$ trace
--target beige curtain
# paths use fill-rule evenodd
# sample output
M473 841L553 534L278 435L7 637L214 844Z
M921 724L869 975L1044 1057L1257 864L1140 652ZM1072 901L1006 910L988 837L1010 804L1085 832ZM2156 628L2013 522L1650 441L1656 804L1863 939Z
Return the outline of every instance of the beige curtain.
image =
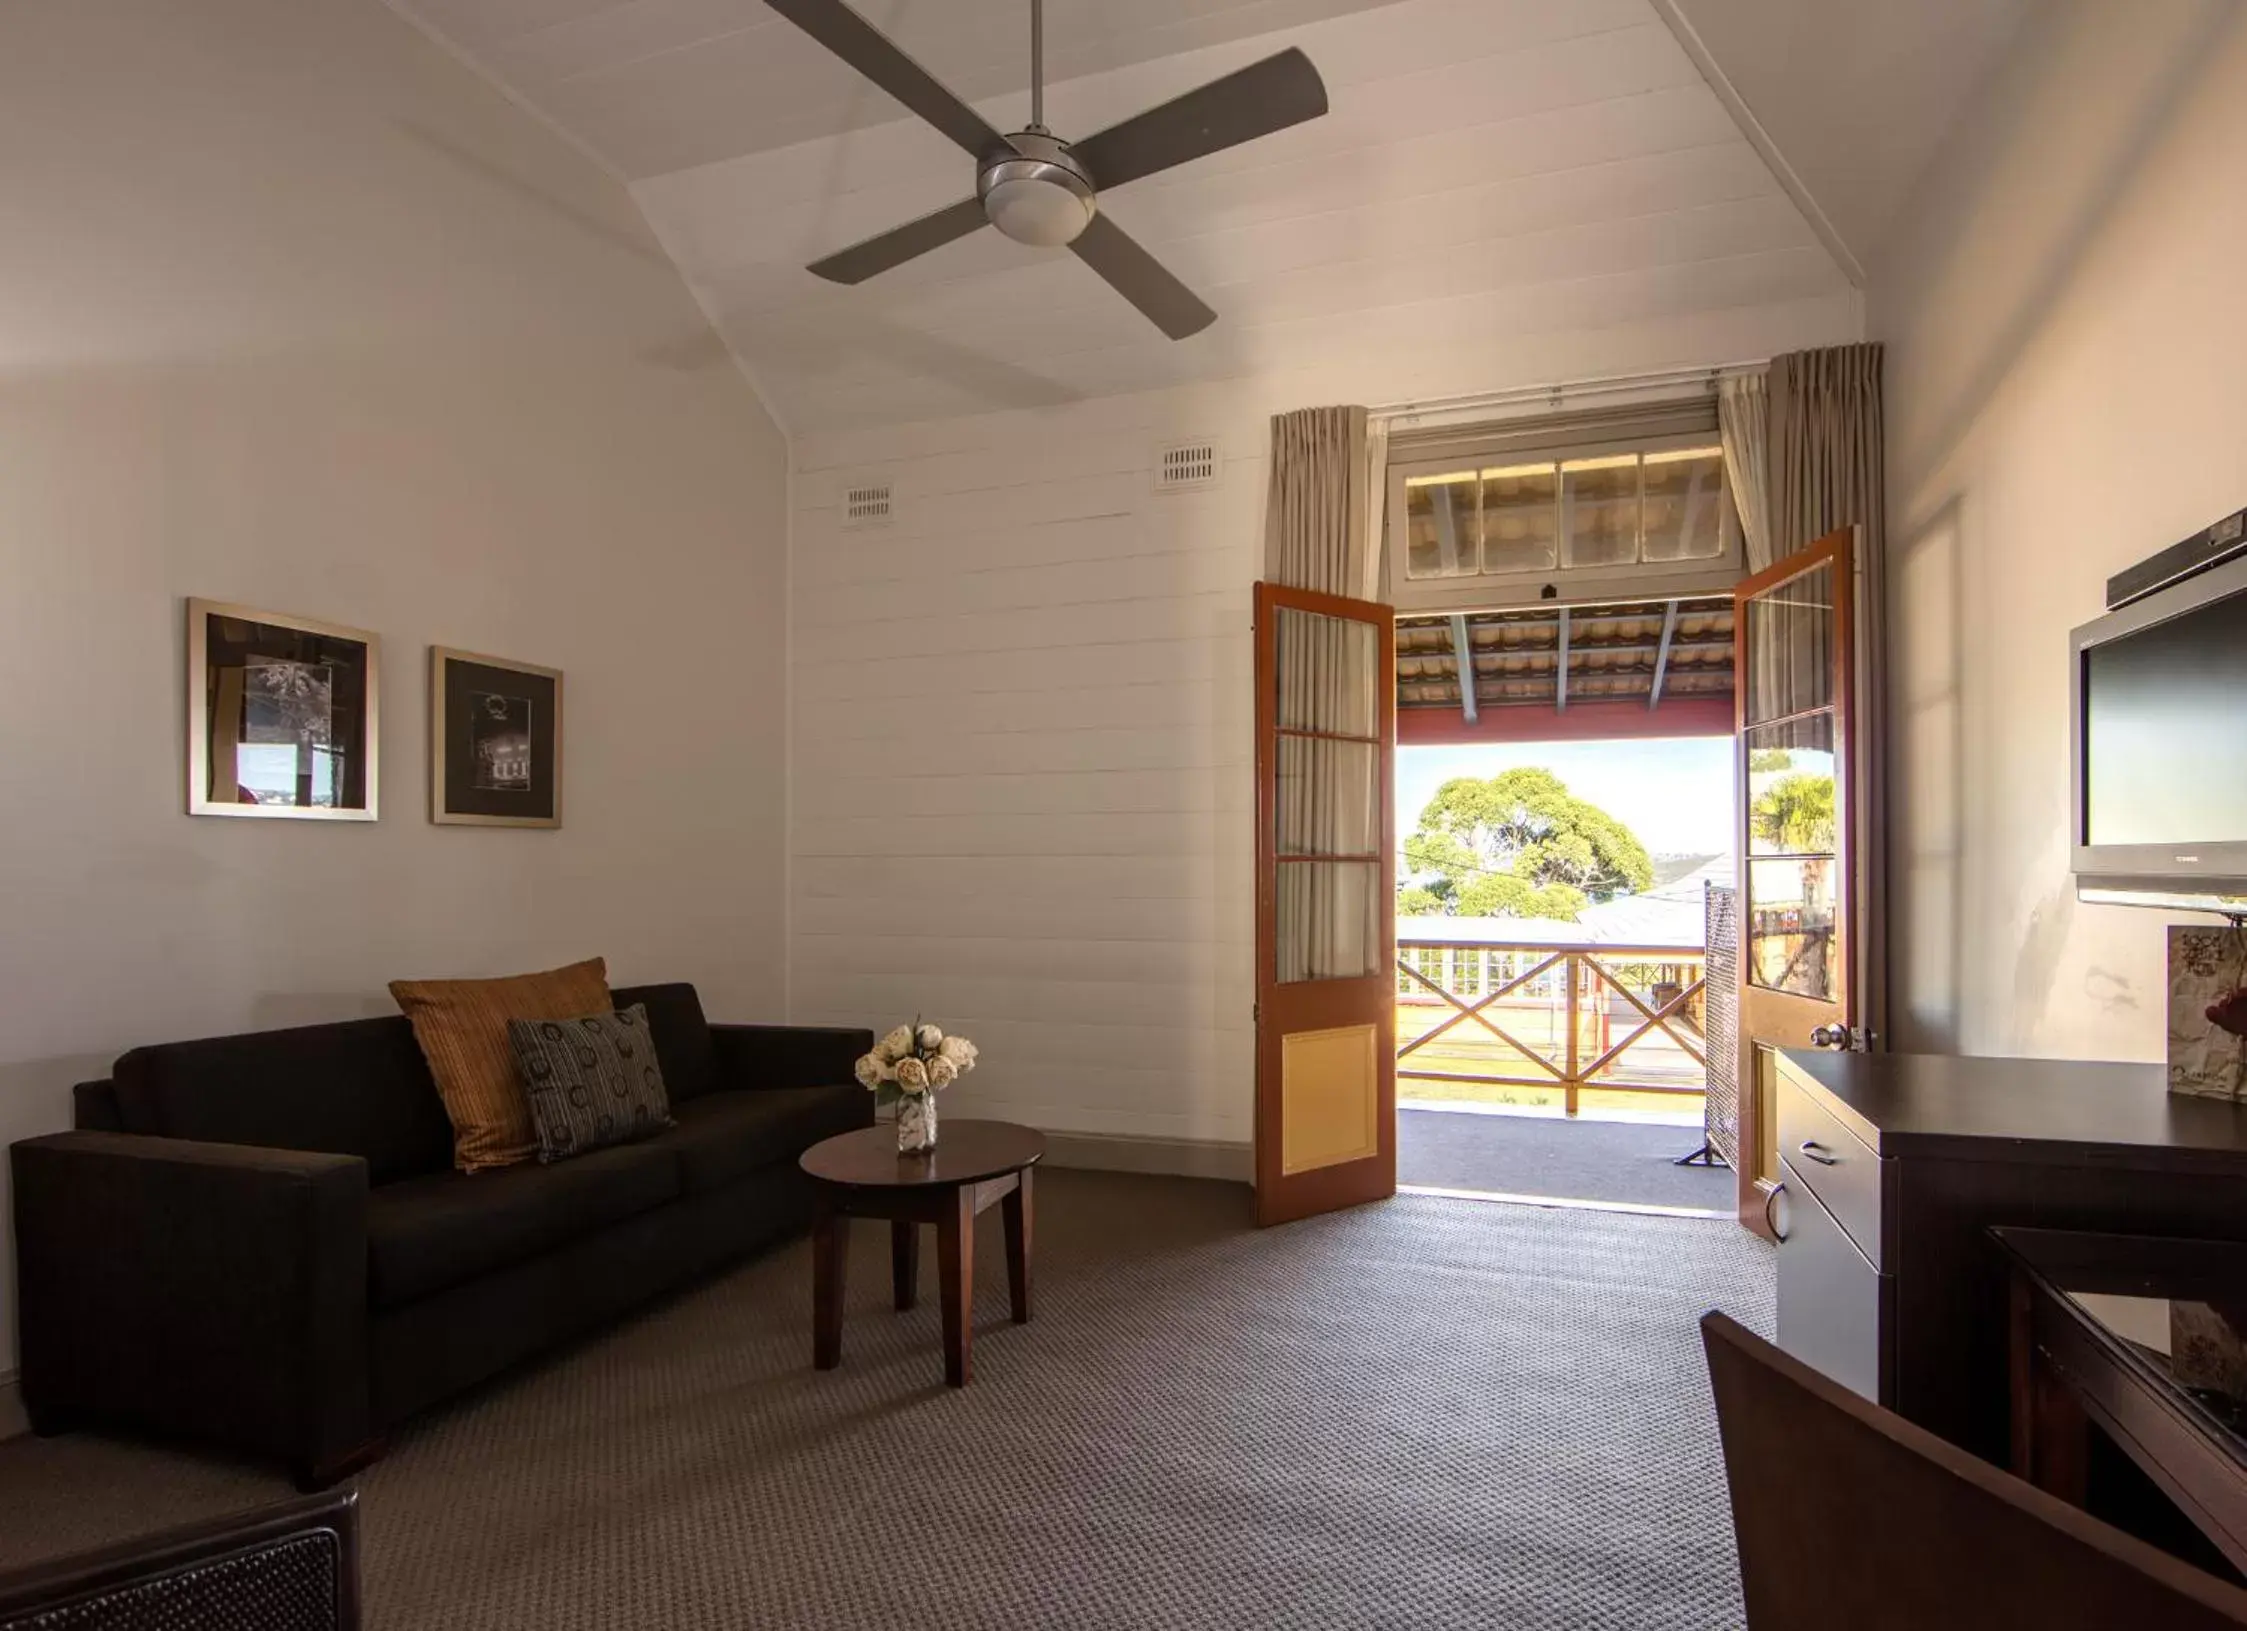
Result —
M1768 515L1769 398L1764 374L1723 377L1718 390L1718 421L1726 474L1742 529L1747 569L1752 575L1775 561Z
M1282 856L1322 858L1280 863L1277 881L1277 977L1283 981L1352 977L1379 969L1389 928L1379 891L1380 865L1378 635L1372 624L1282 607L1275 631L1278 722L1284 731L1318 732L1318 736L1281 736L1278 753L1275 845ZM1381 494L1386 480L1386 432L1371 429L1363 407L1304 409L1273 418L1265 577L1271 582L1357 599L1379 599Z
M1363 407L1324 407L1273 416L1264 577L1271 582L1355 598L1366 598L1369 555L1377 555L1377 538L1369 550L1368 415Z
M1782 559L1842 526L1858 527L1857 562L1862 592L1856 600L1857 699L1855 727L1863 744L1855 810L1863 840L1864 905L1854 926L1864 977L1862 1023L1880 1035L1886 1031L1885 830L1885 499L1882 346L1866 343L1774 357L1769 369L1769 521L1774 559ZM1850 585L1835 585L1836 594L1849 594Z

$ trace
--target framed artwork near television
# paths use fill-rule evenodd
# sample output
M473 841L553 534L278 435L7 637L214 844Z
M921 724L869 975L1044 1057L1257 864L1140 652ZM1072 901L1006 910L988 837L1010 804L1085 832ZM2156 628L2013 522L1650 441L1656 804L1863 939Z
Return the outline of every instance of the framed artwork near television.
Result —
M558 670L442 647L430 648L430 820L440 824L553 828L561 826L563 674Z
M192 815L372 821L377 817L380 638L369 631L194 597L187 601L187 810Z

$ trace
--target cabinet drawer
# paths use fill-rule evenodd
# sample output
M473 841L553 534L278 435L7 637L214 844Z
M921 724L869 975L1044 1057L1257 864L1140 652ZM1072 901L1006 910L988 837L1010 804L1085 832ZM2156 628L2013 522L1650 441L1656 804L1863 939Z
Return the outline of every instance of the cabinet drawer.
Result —
M1881 1268L1882 1160L1786 1074L1783 1069L1778 1073L1777 1120L1778 1155L1794 1169L1799 1181L1813 1191L1876 1271Z
M1782 1156L1779 1185L1770 1198L1768 1215L1779 1238L1776 1272L1778 1342L1783 1349L1871 1401L1881 1404L1887 1372L1883 1344L1886 1333L1889 1280L1875 1269L1805 1183L1801 1174Z

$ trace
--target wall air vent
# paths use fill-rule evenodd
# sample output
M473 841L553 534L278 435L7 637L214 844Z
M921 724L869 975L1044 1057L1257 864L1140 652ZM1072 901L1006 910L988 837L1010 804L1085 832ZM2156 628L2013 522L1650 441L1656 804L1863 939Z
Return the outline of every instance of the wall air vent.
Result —
M892 483L886 479L861 479L845 483L843 487L843 527L848 531L889 525L893 517Z
M1158 450L1156 461L1156 490L1165 493L1205 489L1216 486L1221 468L1213 441L1202 440L1165 446Z

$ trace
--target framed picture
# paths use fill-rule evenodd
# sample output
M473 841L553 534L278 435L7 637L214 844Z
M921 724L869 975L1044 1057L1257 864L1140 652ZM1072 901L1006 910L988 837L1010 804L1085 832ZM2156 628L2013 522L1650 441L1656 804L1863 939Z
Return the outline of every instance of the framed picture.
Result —
M561 825L561 764L563 677L560 671L441 647L431 647L431 820L440 824L555 828Z
M373 821L377 817L379 638L367 631L192 597L187 603L188 699L187 809L193 815Z

